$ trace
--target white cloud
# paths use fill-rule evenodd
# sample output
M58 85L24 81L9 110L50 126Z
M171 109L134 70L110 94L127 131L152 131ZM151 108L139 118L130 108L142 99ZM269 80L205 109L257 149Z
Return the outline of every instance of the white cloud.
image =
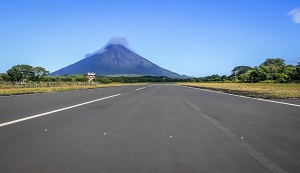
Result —
M125 47L130 50L130 51L135 52L134 50L129 47L129 43L126 37L112 37L106 44L105 46L98 50L92 53L89 53L85 55L85 58L89 57L96 54L100 54L106 51L106 49L105 48L109 45L121 45Z
M291 16L294 23L300 24L300 8L296 8L287 13L290 17Z
M128 49L129 50L133 52L135 52L134 50L129 47L129 43L126 37L112 37L102 49L106 50L104 49L109 45L121 45Z
M129 42L128 44L127 38L123 37L113 37L107 42L106 46L109 45L115 44L118 45L123 45L124 47L128 47L129 46Z

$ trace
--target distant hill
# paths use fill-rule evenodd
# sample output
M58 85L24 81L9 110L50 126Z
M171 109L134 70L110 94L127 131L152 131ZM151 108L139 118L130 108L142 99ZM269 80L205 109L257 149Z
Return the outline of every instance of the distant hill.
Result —
M97 51L92 54L90 54L85 58L75 63L54 72L49 75L80 74L86 74L89 72L93 72L97 75L118 75L122 74L131 75L141 75L160 76L164 76L172 78L183 78L187 77L163 68L155 64L133 52L124 46L120 44L108 44L103 48Z

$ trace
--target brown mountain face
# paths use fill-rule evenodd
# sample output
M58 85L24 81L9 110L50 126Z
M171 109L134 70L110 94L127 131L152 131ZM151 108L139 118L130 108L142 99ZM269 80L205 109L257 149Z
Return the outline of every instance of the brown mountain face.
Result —
M160 67L157 65L140 56L121 45L115 44L106 46L101 52L99 52L91 55L73 64L51 73L51 75L78 74L85 74L89 72L93 72L97 75L141 75L160 76L164 76L174 78L183 78L183 76Z

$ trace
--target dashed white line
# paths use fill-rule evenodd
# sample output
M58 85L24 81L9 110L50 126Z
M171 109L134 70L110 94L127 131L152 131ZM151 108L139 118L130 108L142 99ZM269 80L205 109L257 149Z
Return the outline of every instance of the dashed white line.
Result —
M150 87L157 85L155 84L153 84L151 85L147 86Z
M70 109L81 106L95 102L103 100L114 97L119 96L122 94L117 94L115 95L114 95L98 99L82 103L67 107L51 111L35 115L30 116L23 118L7 122L3 123L0 124L0 127L6 126L12 124L13 124L24 121L32 119L43 116L58 112Z
M146 88L147 87L144 87L136 89L136 91L141 90Z
M203 89L191 87L183 86L184 87L190 88L193 89L202 91L206 91L216 93L227 95L233 96L237 97L250 99L257 100L261 101L274 103L286 105L298 107L300 107L300 105L296 104L289 103L276 101L263 99L250 97L239 95L232 94L228 93L218 92L220 91L214 91L206 89Z

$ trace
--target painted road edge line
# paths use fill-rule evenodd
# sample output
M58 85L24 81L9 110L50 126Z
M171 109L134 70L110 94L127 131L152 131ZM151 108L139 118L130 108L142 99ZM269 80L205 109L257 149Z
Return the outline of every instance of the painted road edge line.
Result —
M202 91L206 91L216 93L227 95L233 96L237 97L250 99L257 100L261 101L274 103L286 105L298 107L300 107L300 105L296 104L289 103L276 101L263 99L259 98L248 97L246 96L233 94L221 92L219 91L214 91L206 89L197 88L193 87L183 86L181 87L185 87L193 89Z
M0 124L0 127L6 126L12 124L13 124L24 121L36 118L47 115L58 112L70 109L81 106L95 102L103 100L110 98L116 97L121 95L122 94L118 94L110 96L102 98L101 98L94 100L78 104L71 106L70 106L63 108L47 112L35 115L29 116L24 118L18 119L3 123Z

